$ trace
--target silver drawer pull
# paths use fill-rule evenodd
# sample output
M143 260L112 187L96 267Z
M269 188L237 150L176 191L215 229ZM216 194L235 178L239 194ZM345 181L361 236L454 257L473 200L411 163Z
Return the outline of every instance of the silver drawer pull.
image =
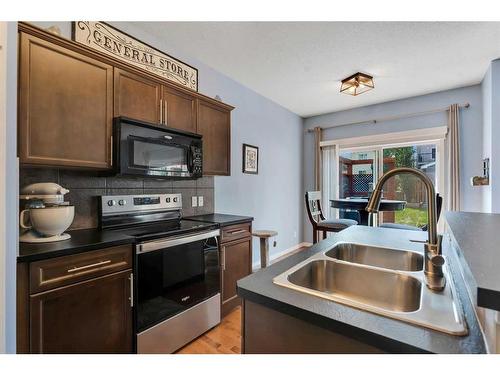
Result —
M247 232L247 230L238 230L234 231L228 232L228 234L233 235Z
M69 273L75 272L91 268L100 266L111 263L111 260L105 260L107 261L103 261L96 263L84 266L78 267L74 267L66 271Z
M131 273L129 278L130 284L130 296L129 298L130 302L130 306L133 307L134 307L134 286L133 277L133 273Z

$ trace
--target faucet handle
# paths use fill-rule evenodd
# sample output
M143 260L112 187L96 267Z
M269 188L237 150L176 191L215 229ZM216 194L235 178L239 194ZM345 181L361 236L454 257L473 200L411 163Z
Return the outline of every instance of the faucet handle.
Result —
M445 264L445 260L443 256L441 255L430 255L430 260L434 267L441 267Z

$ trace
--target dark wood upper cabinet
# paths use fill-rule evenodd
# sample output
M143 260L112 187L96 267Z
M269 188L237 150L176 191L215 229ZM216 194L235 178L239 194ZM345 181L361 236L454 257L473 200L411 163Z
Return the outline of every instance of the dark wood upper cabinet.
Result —
M161 93L161 84L157 82L121 69L115 68L114 73L114 116L124 116L153 123L161 123L160 105Z
M19 155L21 164L51 166L65 168L96 169L104 170L112 168L112 117L123 116L203 135L203 174L208 175L230 175L231 144L230 135L230 114L233 107L200 94L186 89L135 68L77 43L51 34L43 30L21 22L19 26L20 44L19 69L19 103L18 107Z
M31 335L31 353L132 353L132 310L129 299L131 295L130 286L131 271L120 272L37 294L30 297L31 322L30 327Z
M203 136L203 175L230 175L231 142L230 125L230 110L224 106L220 105L200 99L198 107L198 121L197 132Z
M20 33L19 80L19 155L21 163L26 164L97 169L108 169L112 166L111 147L113 106L113 67L107 64L65 47L25 33Z
M170 127L194 133L197 131L197 115L196 98L193 96L166 86L163 86L162 102L163 124Z

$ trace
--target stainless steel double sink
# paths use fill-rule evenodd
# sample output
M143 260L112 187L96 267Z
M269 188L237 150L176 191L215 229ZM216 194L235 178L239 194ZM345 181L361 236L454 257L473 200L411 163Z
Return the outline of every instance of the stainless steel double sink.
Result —
M392 318L455 335L467 335L467 329L459 303L451 275L445 266L446 288L440 292L433 291L427 288L424 282L423 265L423 254L412 251L373 246L357 243L339 242L329 251L318 253L281 274L273 279L273 283L298 291L344 304Z

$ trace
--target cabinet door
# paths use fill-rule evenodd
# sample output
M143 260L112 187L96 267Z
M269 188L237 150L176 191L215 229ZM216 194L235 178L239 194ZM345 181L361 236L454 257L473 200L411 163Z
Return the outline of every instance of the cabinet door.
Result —
M155 123L160 123L160 109L161 85L154 81L132 73L116 68L114 71L114 116L124 116L139 120Z
M198 108L198 125L197 129L199 134L203 135L203 175L230 175L230 111L224 108L219 107L214 104L200 100Z
M30 307L31 353L132 353L132 323L131 290L131 270L117 273L30 296Z
M224 315L236 306L240 304L240 300L237 295L237 287L236 282L251 273L251 253L252 241L251 237L250 237L234 241L221 245L222 271L222 314Z
M196 107L196 98L190 95L166 86L163 86L163 120L164 125L174 128L194 133L196 133L196 118L197 114Z
M109 65L64 47L21 32L20 36L19 91L19 154L21 163L29 164L100 169L109 169L112 164L111 152L112 122L113 68Z

